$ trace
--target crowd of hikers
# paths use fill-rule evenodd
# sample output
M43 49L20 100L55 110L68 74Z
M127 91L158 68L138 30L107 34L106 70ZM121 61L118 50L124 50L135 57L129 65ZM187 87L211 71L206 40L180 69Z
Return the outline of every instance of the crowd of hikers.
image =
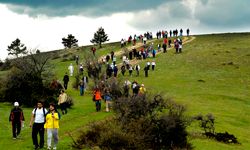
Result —
M132 96L146 96L147 91L143 83L138 83L135 78L130 77L140 77L140 71L143 70L145 78L149 76L149 71L154 71L156 68L156 62L155 58L157 53L161 52L166 53L168 48L169 48L173 45L176 53L182 53L182 42L183 30L178 31L177 29L172 31L159 31L155 34L157 39L162 39L162 43L155 44L147 41L154 39L152 32L148 32L143 35L137 36L138 35L129 36L127 41L124 39L121 40L121 47L125 47L128 43L132 46L128 53L121 56L121 63L117 63L117 57L114 51L112 51L108 54L100 59L99 60L97 65L92 63L88 66L85 66L81 63L79 65L79 56L74 57L78 68L77 72L80 76L78 87L80 96L83 96L88 86L89 78L98 77L98 80L92 90L92 99L95 104L95 107L97 112L101 111L101 104L104 100L106 107L105 112L110 112L112 107L112 101L117 98L118 95L122 95L126 97ZM35 107L31 113L31 117L29 126L32 128L32 140L35 149L42 148L44 147L44 132L47 131L47 149L57 149L58 139L59 141L58 135L59 121L62 115L67 114L67 102L68 97L65 91L68 89L68 85L70 78L74 76L74 65L71 63L68 67L63 79L63 85L57 80L53 80L51 87L57 86L57 84L61 85L60 90L60 95L58 96L57 103L50 103L47 111L42 101L38 101ZM10 113L9 120L12 125L12 135L13 139L19 138L21 130L25 120L23 110L19 107L19 103L15 101L13 108ZM118 76L126 78L122 85L122 90L112 87ZM133 60L146 60L144 66L142 67L137 63L133 63ZM100 79L97 74L100 73L103 66L106 68L106 72ZM91 46L91 50L94 56L96 56L96 48ZM142 43L142 46L137 47L136 42ZM187 37L191 31L187 28ZM60 107L61 112L60 114L56 107ZM172 45L171 37L174 38ZM38 143L38 133L40 138ZM130 82L129 78L134 80ZM149 57L154 58L148 60ZM86 67L86 72L83 70ZM118 91L114 91L115 88Z

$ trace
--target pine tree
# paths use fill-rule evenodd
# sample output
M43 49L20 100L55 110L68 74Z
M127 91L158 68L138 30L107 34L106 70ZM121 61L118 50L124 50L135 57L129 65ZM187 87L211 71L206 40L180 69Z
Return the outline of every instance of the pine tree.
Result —
M20 39L17 38L16 40L12 42L10 46L9 45L7 51L9 51L8 55L14 55L18 58L19 55L22 54L27 54L27 50L26 52L27 49L25 45L21 43Z
M67 48L77 47L78 46L77 42L78 44L78 40L76 39L75 38L72 34L68 34L68 37L66 38L62 38L62 43L66 49Z
M101 27L96 31L98 32L94 33L94 37L90 42L94 44L98 44L101 49L101 44L104 42L109 41L108 36L105 32L103 28Z

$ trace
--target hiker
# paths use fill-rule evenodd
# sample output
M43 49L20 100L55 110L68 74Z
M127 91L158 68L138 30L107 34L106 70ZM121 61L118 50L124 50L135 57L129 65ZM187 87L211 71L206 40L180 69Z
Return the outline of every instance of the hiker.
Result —
M124 83L124 87L123 85L124 89L124 96L127 97L129 96L129 91L131 83L127 78Z
M137 73L136 76L139 76L140 66L138 63L135 67L136 73Z
M47 112L47 111L43 106L43 105L42 101L38 101L37 104L36 108L33 109L31 118L30 123L30 127L32 127L32 136L33 144L35 149L42 148L44 147L44 127L45 119ZM38 140L37 135L39 132L40 140L39 144L38 145Z
M69 81L69 77L67 73L68 72L66 72L63 78L64 86L64 87L67 91L67 86Z
M144 67L145 77L148 77L148 73L149 67L147 66Z
M83 76L82 79L84 83L84 88L86 91L88 82L88 77L87 76Z
M133 51L130 51L129 54L129 60L132 60L133 56Z
M124 54L122 57L123 65L127 64L126 63L126 60L127 58Z
M182 40L180 39L178 39L178 46L179 44L178 48L178 52L181 53L182 53Z
M112 62L113 62L114 52L115 51L111 51L111 54L110 52Z
M73 76L74 68L72 64L72 62L68 68L69 72L70 72L70 76Z
M132 76L133 68L131 64L129 67L129 75Z
M167 51L167 47L168 39L166 38L164 38L163 43L163 47L162 45L163 49L163 52L166 53Z
M112 58L113 62L113 65L117 64L116 63L116 56L113 56L113 60Z
M150 70L150 66L151 64L149 60L146 64L148 70Z
M126 73L126 69L125 65L122 65L121 68L121 72L124 77L125 71Z
M175 39L174 42L174 46L176 50L176 53L180 52L179 51L179 44L177 39Z
M101 96L101 92L99 88L97 86L94 90L93 95L93 100L95 101L96 109L97 112L101 110L101 98L102 100Z
M172 37L172 30L170 30L169 35L170 33L170 37Z
M138 93L137 89L139 88L137 88L138 84L136 81L133 81L131 87L132 87L133 95L134 96L136 96Z
M170 38L168 41L168 45L169 49L171 46L171 42L172 42Z
M183 30L181 29L180 29L180 36L181 38L183 34Z
M161 45L160 42L157 46L158 50L159 53L161 50Z
M54 142L53 150L54 150L58 149L55 147L57 146L59 137L58 136L59 123L60 115L56 108L54 103L50 103L49 107L49 111L46 116L46 121L44 125L44 127L47 131L47 149L49 150L53 147L51 146L52 140L52 136L53 138L53 144Z
M117 65L114 65L113 71L114 73L114 77L117 77L118 69Z
M144 84L141 84L141 85L139 89L139 95L141 96L145 95L146 91L146 87L145 89Z
M137 45L136 44L136 38L134 38L133 41L133 46Z
M79 85L80 92L80 96L83 96L84 94L84 81L82 80L80 80Z
M112 75L113 70L111 66L111 65L108 64L106 70L106 74L109 79Z
M124 45L124 39L121 39L121 49Z
M9 118L9 122L13 123L12 124L12 133L13 139L16 139L19 135L21 131L21 126L24 125L24 121L25 121L23 112L21 108L19 107L19 103L17 102L14 103L14 108L11 110Z
M156 52L155 48L154 50L153 48L152 53L153 58L155 58Z
M112 104L111 100L112 102L112 96L109 91L110 90L107 90L104 95L105 96L103 96L106 103L106 112L110 112L111 102Z
M154 70L156 65L155 61L152 61L151 64L153 72Z
M61 93L58 98L58 105L60 106L62 113L63 114L67 114L67 95L63 89L62 88Z
M96 48L94 47L92 47L91 50L94 56L95 56Z
M105 57L107 63L108 63L110 59L110 55L106 55L106 59Z
M83 75L83 70L84 72L83 67L83 66L84 65L80 64L79 69L79 74L82 75Z
M190 31L189 27L186 32L187 32L187 36L189 36Z

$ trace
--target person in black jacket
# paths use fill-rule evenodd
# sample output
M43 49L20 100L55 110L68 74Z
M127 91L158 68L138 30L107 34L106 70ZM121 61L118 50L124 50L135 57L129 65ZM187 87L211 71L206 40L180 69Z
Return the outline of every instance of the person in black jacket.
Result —
M66 72L63 79L64 83L64 88L67 89L67 86L69 81L69 77L67 73L68 72Z
M19 103L17 102L14 103L14 108L12 109L10 113L9 120L12 124L12 127L13 139L16 139L20 133L21 131L21 126L24 120L24 117L23 112L21 108L19 108Z

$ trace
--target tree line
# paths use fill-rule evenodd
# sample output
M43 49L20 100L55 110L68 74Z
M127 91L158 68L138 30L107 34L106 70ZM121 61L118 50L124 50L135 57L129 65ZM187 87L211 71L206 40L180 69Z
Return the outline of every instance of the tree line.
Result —
M23 44L19 38L18 38L12 42L8 47L7 49L8 53L8 55L12 55L16 57L17 59L20 55L21 56L28 54L27 47ZM90 42L97 45L101 48L103 43L110 40L108 38L108 35L105 33L104 28L100 27L94 34L93 39L90 40ZM69 49L74 47L78 47L78 41L75 36L71 35L73 34L68 34L68 36L62 38L62 44L63 44L65 48L69 48ZM41 52L38 49L37 53Z

